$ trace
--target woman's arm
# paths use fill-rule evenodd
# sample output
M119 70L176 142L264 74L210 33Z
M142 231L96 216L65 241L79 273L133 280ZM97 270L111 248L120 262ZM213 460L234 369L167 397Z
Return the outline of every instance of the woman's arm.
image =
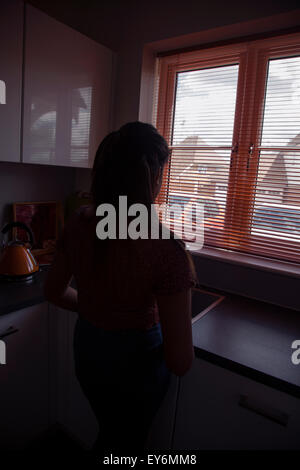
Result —
M157 300L163 336L164 351L164 355L167 367L176 375L181 376L185 374L191 367L194 357L194 350L192 336L191 300L191 289L187 289L183 291L173 294L157 296Z
M46 280L44 287L44 293L46 300L62 308L72 311L77 312L78 310L77 291L73 288L69 286L72 278L72 273L69 268L64 255L61 252L57 251L56 256L48 274Z

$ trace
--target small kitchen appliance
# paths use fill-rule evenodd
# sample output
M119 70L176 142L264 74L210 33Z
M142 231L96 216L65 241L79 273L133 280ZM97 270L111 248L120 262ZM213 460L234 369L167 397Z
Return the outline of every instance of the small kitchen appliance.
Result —
M2 228L1 233L3 238L2 241L2 249L0 255L0 280L11 281L27 281L33 278L33 277L39 270L39 265L31 252L31 249L34 243L34 239L32 231L27 225L22 222L13 222L7 224ZM14 237L10 242L4 242L4 236L14 228L20 228L27 232L28 240L26 243Z

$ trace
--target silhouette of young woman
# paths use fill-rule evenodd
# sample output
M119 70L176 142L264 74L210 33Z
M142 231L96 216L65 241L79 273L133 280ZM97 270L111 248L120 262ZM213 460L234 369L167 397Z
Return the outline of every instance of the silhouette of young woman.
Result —
M138 121L122 126L119 131L110 133L99 146L93 166L91 191L94 205L81 208L68 221L57 245L57 253L45 284L45 295L48 300L61 307L79 313L74 335L74 355L76 375L99 423L99 434L93 450L103 455L113 452L123 454L142 452L145 448L148 432L154 417L168 389L171 373L181 376L190 369L194 356L191 326L191 288L195 283L195 275L192 262L181 240L175 239L128 238L100 239L96 236L96 226L100 219L96 215L96 208L104 202L115 206L118 234L119 222L119 195L127 195L127 204L142 203L149 209L161 189L163 170L169 156L169 150L166 141L153 126ZM74 276L77 290L68 285Z

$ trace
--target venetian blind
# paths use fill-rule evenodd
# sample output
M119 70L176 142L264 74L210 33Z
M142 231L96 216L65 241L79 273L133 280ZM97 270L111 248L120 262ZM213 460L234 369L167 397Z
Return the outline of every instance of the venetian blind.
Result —
M171 148L171 157L165 172L159 202L164 202L191 205L195 202L203 203L204 209L205 244L209 246L296 262L300 260L300 36L295 34L281 37L167 56L159 59L156 122L158 129L166 138Z

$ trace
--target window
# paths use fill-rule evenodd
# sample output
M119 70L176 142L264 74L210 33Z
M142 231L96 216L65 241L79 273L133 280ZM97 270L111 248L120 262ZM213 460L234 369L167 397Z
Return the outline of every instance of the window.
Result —
M6 104L6 85L4 81L2 80L0 80L0 104Z
M165 170L163 183L158 202L183 203L202 202L204 206L205 232L205 245L223 249L293 262L300 262L300 34L292 34L278 37L159 57L156 126L167 140L171 150L170 162Z
M80 88L76 88L71 91L72 110L71 141L70 158L72 162L81 164L80 163L87 160L88 158L90 143L90 126L91 116L92 94L92 87L84 87Z

